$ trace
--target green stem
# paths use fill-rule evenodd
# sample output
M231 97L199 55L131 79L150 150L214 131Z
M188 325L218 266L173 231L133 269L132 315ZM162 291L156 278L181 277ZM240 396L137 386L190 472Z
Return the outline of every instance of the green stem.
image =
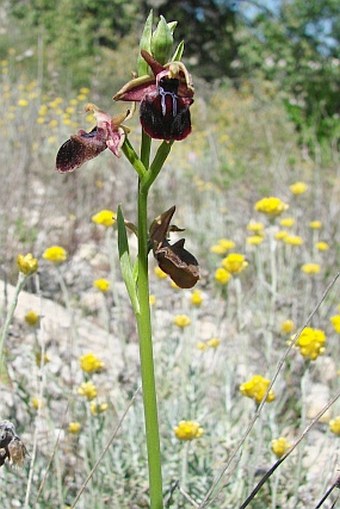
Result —
M3 327L1 331L0 338L0 370L2 369L3 361L3 349L5 341L7 337L9 328L13 318L15 310L17 306L18 300L19 295L24 285L26 280L26 276L21 272L19 272L17 283L15 288L13 300L11 303L7 313Z
M144 176L140 189L141 192L147 193L153 183L157 177L163 167L164 163L170 152L174 141L169 142L163 141L157 151L153 161L148 172Z
M148 193L141 190L141 186L139 181L138 204L138 273L137 286L138 298L140 306L140 313L136 315L138 328L140 350L141 370L146 437L148 460L150 495L150 509L163 509L162 484L160 445L157 405L154 368L151 323L149 299L148 260L148 248L147 203Z
M151 139L149 135L142 128L142 132L141 153L141 160L147 170L149 169L150 154L151 148Z
M138 174L141 179L146 173L146 169L144 165L140 159L139 158L133 147L128 139L129 138L126 138L121 150L134 168Z

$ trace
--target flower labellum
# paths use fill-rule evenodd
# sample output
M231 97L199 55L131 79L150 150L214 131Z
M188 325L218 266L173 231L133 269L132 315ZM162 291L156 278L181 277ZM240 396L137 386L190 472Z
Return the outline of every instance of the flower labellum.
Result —
M185 139L191 132L191 120L189 108L193 102L194 90L190 75L182 62L171 62L163 66L157 61L146 50L141 50L141 54L153 72L154 77L147 75L132 79L114 96L114 100L133 101L140 102L140 118L143 129L150 137L168 141Z
M120 149L125 140L126 128L120 124L129 116L130 112L120 116L112 118L106 113L100 110L94 104L88 104L85 110L93 112L97 124L89 133L81 129L76 135L72 135L59 149L56 160L56 170L62 173L73 171L87 161L96 157L108 147L115 156L120 157Z
M169 231L181 231L175 226L170 227L170 222L175 211L175 205L168 210L155 219L150 228L150 239L154 255L162 271L169 275L174 282L181 288L191 288L196 284L199 279L199 274L198 263L195 257L184 248L185 239L178 240L175 244L171 245L167 239Z

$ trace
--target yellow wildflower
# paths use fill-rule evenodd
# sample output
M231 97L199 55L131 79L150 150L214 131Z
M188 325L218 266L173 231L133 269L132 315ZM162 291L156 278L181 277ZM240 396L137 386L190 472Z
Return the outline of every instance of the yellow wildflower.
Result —
M210 252L217 254L224 254L231 249L235 248L235 242L229 239L225 238L220 238L217 243L210 248Z
M331 432L338 436L340 436L340 416L338 416L333 419L329 421L329 427Z
M90 403L90 410L92 415L97 416L98 414L106 412L108 408L108 403L97 403L93 401L93 402Z
M88 95L90 91L91 90L87 87L81 87L79 91L81 93L79 94Z
M66 261L67 257L67 251L62 247L58 245L54 245L46 249L42 255L44 259L49 261L55 264L58 264L63 262Z
M200 438L204 433L203 429L198 422L194 421L190 421L182 420L178 424L174 429L174 434L179 440L190 441L194 439Z
M102 371L104 368L104 362L91 352L90 352L80 357L80 366L83 371L87 373L91 373L98 372Z
M215 272L215 280L219 283L223 285L227 284L229 281L231 277L231 275L227 270L222 267L219 267Z
M240 389L241 393L245 396L253 399L259 404L263 399L270 383L270 380L265 378L260 375L254 375L251 379L247 381L240 385ZM275 394L273 390L271 390L267 396L266 400L268 403L273 401L275 398Z
M212 348L216 348L221 344L221 340L219 338L215 337L214 337L206 341L207 346Z
M35 311L31 310L27 312L24 318L26 323L31 326L35 326L39 323L40 317Z
M31 404L34 409L37 410L42 408L43 404L42 400L37 397L33 397L31 400Z
M321 229L322 225L322 222L319 220L314 220L309 223L309 227L312 229Z
M113 210L103 209L96 214L92 216L91 221L97 224L99 224L108 227L112 226L116 221L116 214Z
M196 347L201 351L205 351L209 348L206 342L202 341L200 341L196 343Z
M264 237L260 235L250 235L252 236L248 236L246 239L247 244L252 245L259 245L264 241Z
M295 329L295 325L293 321L289 319L286 320L282 322L280 327L282 332L286 334L288 334L292 333Z
M256 234L261 235L264 229L264 224L261 222L250 221L247 226L247 230Z
M84 382L79 386L78 391L77 391L79 395L86 397L89 401L93 399L97 396L97 389L93 382L91 381L87 381L89 382Z
M174 324L180 328L184 328L191 324L191 320L187 315L183 314L181 315L176 315L173 320Z
M290 228L291 227L295 224L295 219L292 217L285 217L287 218L282 218L280 221L280 225L284 227Z
M110 283L107 279L101 278L100 278L93 281L93 286L100 291L104 293L108 292L110 288Z
M289 208L288 204L284 203L280 198L276 197L266 197L256 202L255 206L255 210L263 213L271 217L274 217L279 215L283 212Z
M74 434L78 434L80 432L81 428L81 424L79 422L73 421L68 424L68 432Z
M306 183L299 181L289 186L289 188L292 194L297 195L299 195L304 193L307 191L308 187Z
M301 271L305 273L305 274L312 275L317 274L320 272L321 268L319 264L315 263L306 263L301 266Z
M230 253L227 257L222 260L222 265L225 270L232 274L237 274L241 272L248 266L248 262L245 260L245 256L243 254L235 253Z
M323 330L315 329L310 327L306 327L302 332L297 341L296 345L300 350L300 354L304 357L314 361L320 355L324 353L326 340L326 336Z
M18 106L23 107L27 107L29 103L26 99L19 99L17 103Z
M328 243L323 241L318 241L320 242L316 242L315 245L316 249L320 251L325 251L329 250L329 245Z
M32 275L34 273L38 270L38 260L30 253L29 253L25 255L19 254L17 257L17 264L20 272L24 274L26 276Z
M340 315L335 315L331 317L330 320L336 333L340 333Z
M271 448L273 452L276 456L277 458L281 458L289 449L291 445L287 440L287 439L283 437L280 437L277 439L272 440L271 444Z
M200 307L203 301L203 296L201 291L197 289L191 292L190 298L191 304L196 307Z
M284 239L282 239L284 243L294 246L301 246L304 242L302 238L300 236L296 235L291 235L287 234L287 235L282 238Z
M286 231L284 230L280 230L276 232L274 238L275 236L275 239L280 241L285 239L290 234Z
M157 265L154 269L154 274L160 279L166 279L168 277L166 273L158 266Z

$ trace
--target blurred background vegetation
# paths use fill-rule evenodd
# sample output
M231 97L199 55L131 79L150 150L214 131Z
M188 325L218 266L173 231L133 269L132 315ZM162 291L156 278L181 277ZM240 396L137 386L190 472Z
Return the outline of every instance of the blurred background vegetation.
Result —
M126 62L131 62L131 47L137 53L138 41L145 18L152 7L156 16L162 13L168 21L179 20L175 38L186 40L185 59L195 77L202 79L202 90L207 96L216 85L220 90L259 86L265 91L268 85L279 94L284 110L295 125L301 143L313 156L317 145L325 158L334 145L339 133L339 46L340 20L337 0L181 0L136 0L128 2L120 0L62 0L55 2L48 0L1 0L0 5L0 59L14 60L11 79L19 78L18 67L32 79L38 79L39 86L64 96L80 86L90 86L91 92L111 98L115 88L125 81L129 71Z

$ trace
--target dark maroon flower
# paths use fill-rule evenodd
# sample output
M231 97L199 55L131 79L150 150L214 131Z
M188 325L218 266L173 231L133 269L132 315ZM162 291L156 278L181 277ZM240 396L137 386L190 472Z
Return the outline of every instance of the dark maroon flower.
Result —
M199 272L198 263L195 257L188 251L184 247L185 239L179 239L176 243L171 245L168 240L168 235L170 231L182 231L174 226L169 225L175 211L175 205L168 210L155 219L150 228L150 239L154 255L161 269L170 276L173 281L181 288L191 288L196 284L199 279Z
M106 113L100 110L94 104L88 104L85 111L92 111L96 120L97 124L89 133L81 129L76 135L72 135L60 148L57 154L56 163L56 169L61 173L73 171L87 161L92 159L98 155L108 147L115 156L120 157L120 149L125 140L126 128L121 125L124 120L129 116L129 110L126 114L113 118Z
M171 62L163 66L158 62L146 51L141 50L142 57L149 65L154 75L153 77L147 75L132 79L114 96L115 100L133 101L140 102L140 118L142 126L146 133L153 138L167 140L182 140L191 133L191 120L189 107L193 102L194 90L190 75L182 62Z

